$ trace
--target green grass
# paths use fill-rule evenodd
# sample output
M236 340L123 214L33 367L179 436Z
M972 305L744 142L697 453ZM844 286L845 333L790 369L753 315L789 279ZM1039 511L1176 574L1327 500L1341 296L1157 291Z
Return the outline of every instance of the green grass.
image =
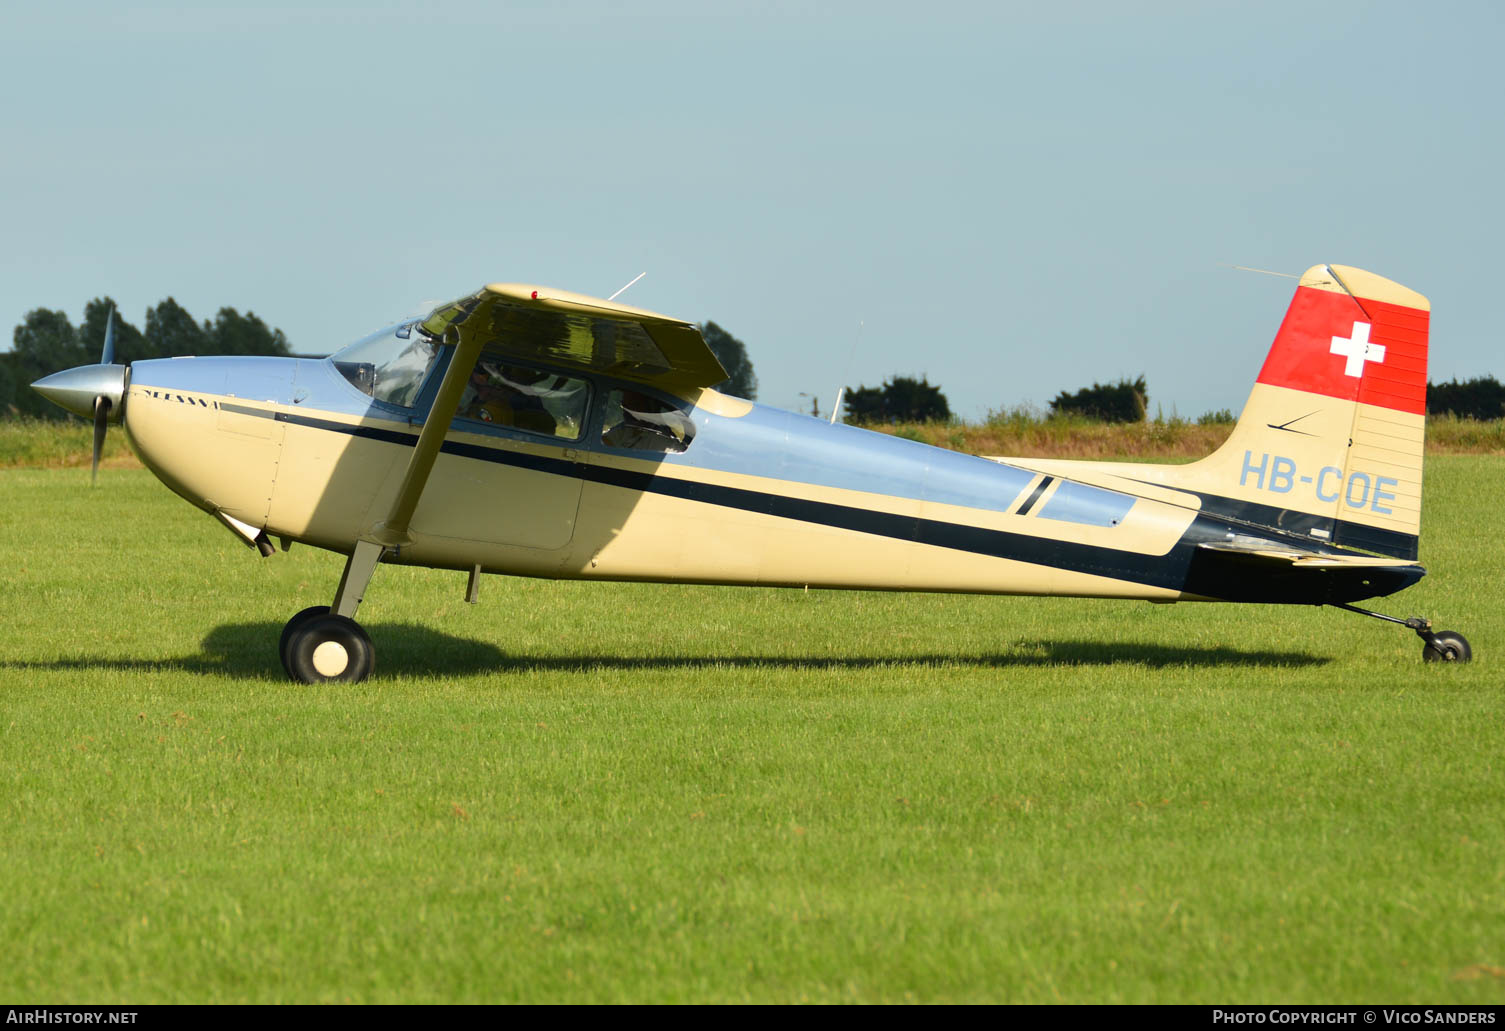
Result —
M139 470L106 470L91 491L86 470L0 471L0 870L0 997L27 1002L521 1001L1502 1002L1505 994L1505 782L1500 743L1505 458L1430 459L1422 556L1433 575L1381 609L1429 614L1469 636L1478 657L1470 667L1424 666L1411 633L1332 610L485 580L479 606L464 605L462 574L381 568L360 614L377 642L377 677L362 685L313 688L285 682L274 651L285 618L332 595L340 560L303 547L263 561Z

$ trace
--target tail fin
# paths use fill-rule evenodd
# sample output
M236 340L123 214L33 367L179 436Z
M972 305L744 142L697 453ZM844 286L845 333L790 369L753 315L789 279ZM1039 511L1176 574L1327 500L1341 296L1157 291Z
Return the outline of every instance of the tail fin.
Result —
M1319 264L1305 272L1234 432L1218 452L1171 475L1177 486L1202 495L1204 509L1328 542L1413 561L1417 557L1420 522L1429 304L1424 296L1369 272L1344 266Z

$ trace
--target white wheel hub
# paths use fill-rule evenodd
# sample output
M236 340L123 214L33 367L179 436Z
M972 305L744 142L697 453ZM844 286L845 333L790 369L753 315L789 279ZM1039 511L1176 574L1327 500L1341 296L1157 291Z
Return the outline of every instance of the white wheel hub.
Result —
M324 641L315 648L312 657L312 663L316 671L322 676L332 678L341 675L349 666L350 658L346 648L336 641Z

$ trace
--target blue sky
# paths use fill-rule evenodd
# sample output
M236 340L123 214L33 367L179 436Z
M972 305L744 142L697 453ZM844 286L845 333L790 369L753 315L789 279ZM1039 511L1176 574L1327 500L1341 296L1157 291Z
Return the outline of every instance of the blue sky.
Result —
M1147 375L1153 408L1188 416L1243 404L1294 284L1225 267L1234 263L1293 273L1324 260L1365 267L1426 293L1433 301L1432 378L1505 373L1494 321L1502 216L1505 7L1494 4L1022 4L412 3L258 6L63 3L1 8L0 323L6 334L33 307L63 308L77 321L88 298L110 294L139 326L146 308L169 294L202 319L224 304L256 311L302 351L330 350L413 310L499 280L541 283L604 296L646 271L621 300L691 320L715 320L747 342L765 401L789 407L894 374L927 374L968 418L1116 376Z

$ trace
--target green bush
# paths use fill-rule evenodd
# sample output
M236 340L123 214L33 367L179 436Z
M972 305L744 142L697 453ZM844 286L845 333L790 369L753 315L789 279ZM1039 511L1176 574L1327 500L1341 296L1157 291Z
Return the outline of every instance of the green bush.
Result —
M927 377L915 378L898 376L885 381L881 388L860 387L855 390L849 388L844 399L848 421L855 424L947 421L951 415L948 402L938 386L929 384Z
M1094 421L1114 423L1140 422L1146 418L1148 398L1145 376L1141 375L1134 382L1124 379L1112 384L1095 383L1089 388L1084 388L1074 393L1062 392L1049 403L1052 414L1077 414Z
M1461 383L1455 379L1446 383L1428 383L1426 409L1429 414L1451 414L1459 417L1486 421L1505 417L1505 387L1493 375L1471 379Z

